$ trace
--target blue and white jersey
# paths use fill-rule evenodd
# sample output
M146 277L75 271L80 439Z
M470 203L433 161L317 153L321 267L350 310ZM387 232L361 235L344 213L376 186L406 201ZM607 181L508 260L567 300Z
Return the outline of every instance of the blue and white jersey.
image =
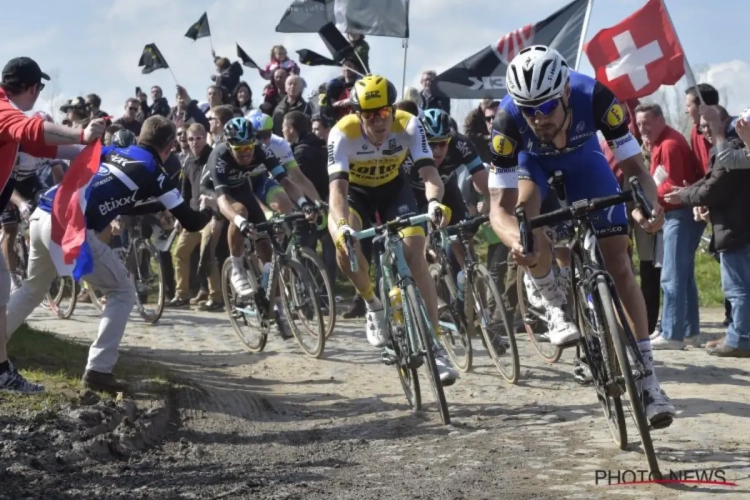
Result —
M156 153L146 147L133 145L126 148L103 147L100 168L91 181L86 191L87 202L85 215L88 229L92 229L98 232L103 230L118 216L128 212L132 207L155 198L159 200L166 210L170 210L185 202L173 180L166 174ZM54 198L60 185L50 188L41 195L38 207L51 214Z

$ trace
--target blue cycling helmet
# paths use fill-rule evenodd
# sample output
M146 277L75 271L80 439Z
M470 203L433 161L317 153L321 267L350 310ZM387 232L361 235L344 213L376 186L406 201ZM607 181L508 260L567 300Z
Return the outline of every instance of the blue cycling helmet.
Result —
M250 113L247 118L252 124L256 131L263 132L272 131L274 126L273 119L269 116L258 110Z
M256 132L251 122L243 117L238 117L232 119L224 125L223 131L226 141L232 143L245 143L254 142L256 138Z
M428 142L438 142L450 138L452 133L451 128L450 115L439 109L429 109L423 112L425 113L422 121L427 136Z

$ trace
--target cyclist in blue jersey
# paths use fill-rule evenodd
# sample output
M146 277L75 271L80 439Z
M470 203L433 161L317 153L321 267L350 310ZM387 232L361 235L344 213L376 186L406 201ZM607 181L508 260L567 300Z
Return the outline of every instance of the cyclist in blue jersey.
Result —
M576 327L564 314L565 295L561 280L552 273L552 245L539 243L547 241L542 228L534 231L536 253L524 256L517 221L514 214L516 206L524 207L529 217L539 215L542 203L549 191L547 180L556 170L563 171L567 202L616 194L619 186L600 148L597 131L603 134L626 176L637 176L655 209L655 217L647 221L637 209L632 212L633 219L648 232L658 231L664 222L663 209L658 205L656 186L645 165L638 143L629 131L625 112L611 91L594 79L569 69L566 62L556 50L543 46L532 46L521 51L508 66L506 78L507 95L501 102L494 121L491 136L492 161L490 179L492 226L518 263L529 268L530 282L546 310L551 342L558 345L569 343L581 336ZM636 337L647 369L653 373L642 382L647 416L656 429L670 425L675 412L654 373L645 302L634 275L628 251L627 218L624 204L595 214L595 224L602 253Z
M155 115L144 121L138 144L123 148L108 146L102 149L100 167L86 191L85 219L87 231L86 240L93 262L93 269L84 270L86 281L102 291L107 298L97 338L91 347L83 381L84 385L94 390L116 392L124 389L124 385L115 379L112 372L118 357L118 349L131 311L135 303L135 290L125 266L107 245L100 241L96 234L107 228L116 217L125 213L133 215L169 210L189 232L198 231L203 228L213 215L210 207L195 212L183 199L178 188L165 171L164 163L170 156L176 137L175 125L163 116ZM59 185L42 193L37 208L30 217L28 277L17 292L12 295L7 310L8 332L14 332L42 301L57 273L55 254L61 249L52 240L52 208Z

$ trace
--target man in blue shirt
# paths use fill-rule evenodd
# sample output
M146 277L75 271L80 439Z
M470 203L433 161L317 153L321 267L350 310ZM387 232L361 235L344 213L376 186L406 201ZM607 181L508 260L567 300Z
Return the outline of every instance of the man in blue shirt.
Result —
M103 231L117 216L125 214L134 215L169 210L187 231L200 231L210 219L213 211L208 207L196 212L187 204L164 168L164 163L170 155L176 138L174 123L156 114L144 122L138 144L124 148L106 147L102 149L101 165L86 191L87 202L85 214L87 232L86 239L93 261L93 269L85 275L86 281L104 293L107 299L97 338L91 346L83 382L86 387L104 392L120 392L126 387L111 374L118 357L118 349L131 311L135 303L135 288L124 265L109 247L99 240L97 233ZM28 266L28 278L9 301L7 318L8 332L14 332L42 301L57 273L56 266L51 256L52 208L59 184L42 194L38 207L30 217L30 250Z

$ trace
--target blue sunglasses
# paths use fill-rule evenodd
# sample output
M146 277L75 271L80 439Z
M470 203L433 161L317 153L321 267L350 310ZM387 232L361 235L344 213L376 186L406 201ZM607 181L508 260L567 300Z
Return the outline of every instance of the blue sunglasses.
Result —
M532 107L528 106L519 106L520 109L525 116L529 117L533 117L538 114L542 114L544 116L549 116L559 107L560 103L560 99L552 99L554 100L547 101L537 106Z

